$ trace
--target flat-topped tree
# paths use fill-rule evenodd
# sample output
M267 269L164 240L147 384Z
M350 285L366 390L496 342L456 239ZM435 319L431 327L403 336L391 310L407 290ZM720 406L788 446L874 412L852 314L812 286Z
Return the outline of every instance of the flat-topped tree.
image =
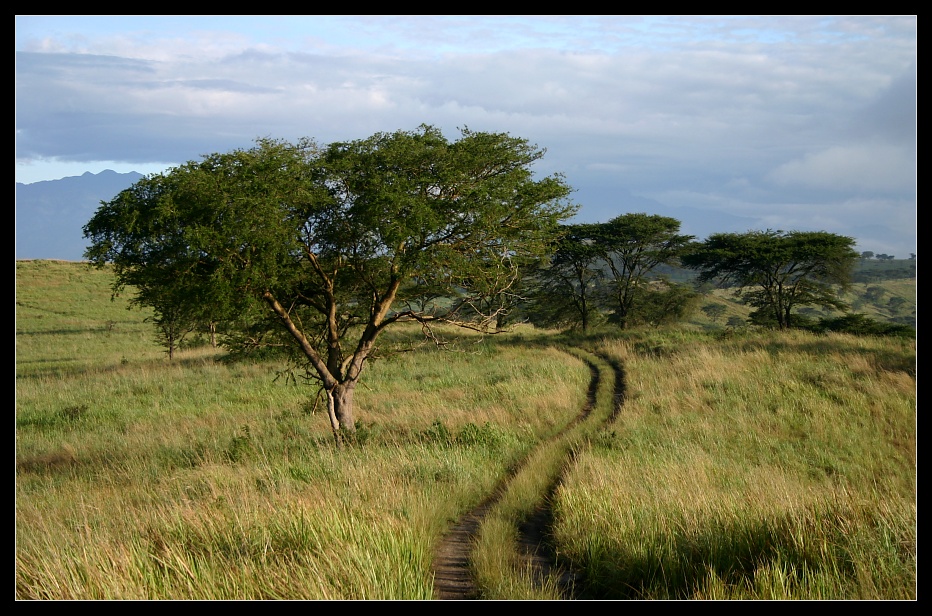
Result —
M552 255L533 272L534 300L531 321L546 326L578 326L583 332L587 331L600 313L599 297L600 285L604 276L601 268L605 258L604 249L592 241L599 224L575 224L561 226L561 233L551 249Z
M603 224L597 226L593 242L603 250L611 281L608 293L611 298L614 311L613 320L623 329L652 310L658 315L663 315L665 309L656 310L645 304L656 303L661 296L651 296L649 284L658 266L676 264L679 256L695 237L680 234L680 221L675 218L644 213L626 213L618 216ZM675 300L670 304L673 313L682 300ZM668 299L673 299L677 294L666 293Z
M279 336L301 354L326 393L334 435L355 430L352 395L381 331L399 321L444 322L480 329L493 326L509 304L508 294L521 266L543 255L554 232L576 209L565 200L571 191L559 174L535 180L530 168L545 152L525 140L501 133L484 133L462 129L460 139L450 142L435 127L421 126L418 130L375 134L371 138L319 147L307 140L295 144L263 138L251 149L212 155L145 179L101 206L83 230L91 243L85 255L96 264L112 263L116 273L115 291L129 285L137 289L136 304L152 306L158 314L179 314L242 326L239 334L258 340L269 333L257 325L256 314L273 317Z
M743 233L720 233L711 235L703 242L697 243L681 259L683 266L699 271L699 281L717 281L724 285L735 287L737 295L757 310L755 314L765 321L773 322L781 329L791 328L793 310L800 307L815 305L845 310L847 306L840 300L840 293L849 285L853 268L860 256L854 249L855 239L826 232L766 230Z

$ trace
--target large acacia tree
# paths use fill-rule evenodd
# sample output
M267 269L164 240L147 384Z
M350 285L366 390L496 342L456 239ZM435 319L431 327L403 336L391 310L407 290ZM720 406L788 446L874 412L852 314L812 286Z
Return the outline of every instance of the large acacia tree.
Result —
M713 234L681 258L685 266L700 271L699 281L717 281L721 284L735 287L739 296L748 304L758 309L756 313L784 330L792 325L792 309L803 306L814 305L844 309L848 308L840 299L839 291L845 289L850 282L852 271L860 256L854 249L855 239L826 232L751 231L743 234L725 233Z
M677 264L677 257L694 237L679 234L680 222L673 218L643 213L630 213L617 216L605 223L566 225L554 247L552 258L540 268L536 275L539 285L536 319L543 324L577 324L584 330L606 310L611 312L610 319L622 328L639 323L655 323L678 318L694 295L684 288L662 281L656 272L659 266Z
M265 138L253 148L211 155L144 179L101 206L83 230L91 243L85 255L99 266L112 262L116 275L115 292L128 286L136 289L135 303L151 306L161 315L180 315L238 326L239 341L284 341L300 354L326 394L331 425L336 435L355 430L353 394L381 331L399 321L448 322L481 329L497 322L510 304L509 293L522 266L543 255L556 228L576 210L566 200L571 190L560 175L535 179L530 168L545 152L520 137L462 129L460 139L451 142L435 127L421 126L418 130L376 134L369 138L319 147L306 139L295 144Z

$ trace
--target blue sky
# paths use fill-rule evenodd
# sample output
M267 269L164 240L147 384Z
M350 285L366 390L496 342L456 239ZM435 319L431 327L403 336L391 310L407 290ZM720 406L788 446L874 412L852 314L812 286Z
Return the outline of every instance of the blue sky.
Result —
M773 228L825 230L857 237L860 249L906 257L916 246L916 16L85 16L16 16L16 181L27 183L104 170L157 172L208 153L250 146L257 137L314 138L322 144L433 123L454 139L458 128L510 132L548 149L539 173L562 172L576 190L580 220L604 221L626 210L623 201L676 208L742 226L721 231Z

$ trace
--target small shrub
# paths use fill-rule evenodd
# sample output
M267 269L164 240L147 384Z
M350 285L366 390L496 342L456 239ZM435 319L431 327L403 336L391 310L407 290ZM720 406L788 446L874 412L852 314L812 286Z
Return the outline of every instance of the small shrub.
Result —
M229 445L225 451L224 456L229 462L234 463L239 462L247 458L254 450L250 429L248 425L243 425L240 429L239 433L233 436Z
M429 442L434 442L442 444L451 444L453 441L453 437L448 428L444 425L442 421L438 419L433 422L429 428L421 433L422 440Z

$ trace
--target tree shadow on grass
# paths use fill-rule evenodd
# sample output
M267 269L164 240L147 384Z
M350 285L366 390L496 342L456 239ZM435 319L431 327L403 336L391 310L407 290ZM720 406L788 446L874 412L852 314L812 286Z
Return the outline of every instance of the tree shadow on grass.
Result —
M786 517L778 519L731 523L711 520L701 528L675 530L672 535L656 535L648 539L631 538L641 546L636 550L612 550L605 544L593 542L587 563L579 567L584 573L579 592L579 598L636 600L641 599L684 599L707 598L710 594L710 582L733 589L742 597L752 598L758 585L754 579L762 572L776 569L812 575L826 569L831 571L833 576L848 577L854 574L854 567L846 550L836 542L825 543L817 528L806 538L806 522Z

